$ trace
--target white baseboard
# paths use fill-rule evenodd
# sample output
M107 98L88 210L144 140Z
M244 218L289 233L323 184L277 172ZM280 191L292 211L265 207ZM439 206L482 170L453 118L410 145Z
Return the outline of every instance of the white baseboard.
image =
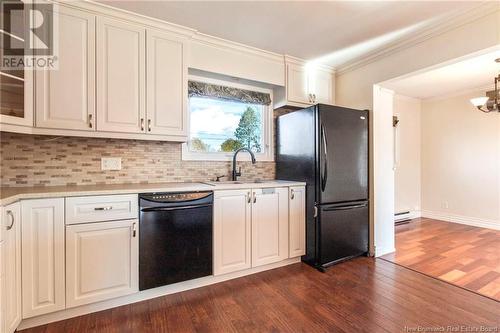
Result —
M279 262L249 269L217 276L211 276L183 282L143 291L133 294L105 301L95 303L67 309L52 313L22 320L17 330L21 330L50 323L100 311L120 306L150 299L167 295L201 287L260 272L292 264L297 263L301 261L300 257L296 257Z
M496 230L500 230L500 220L485 219L452 214L441 212L422 210L421 216L426 218L430 218L444 221L467 225L484 228L492 229Z
M406 214L400 215L395 215L395 220L397 223L397 221L413 219L421 217L421 211L419 210L417 211L410 211Z

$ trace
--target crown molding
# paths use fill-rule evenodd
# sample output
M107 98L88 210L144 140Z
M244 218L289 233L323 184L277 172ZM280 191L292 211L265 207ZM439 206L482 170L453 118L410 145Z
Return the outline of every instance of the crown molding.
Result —
M283 55L250 46L240 43L209 35L200 32L196 32L192 37L192 40L198 42L211 46L220 47L245 53L253 54L267 58L270 60L277 61L281 63L283 62Z
M390 55L437 36L448 31L452 30L469 23L496 12L500 12L500 4L495 1L485 1L471 9L456 11L448 15L442 17L430 26L421 30L410 37L402 38L396 41L383 46L362 56L352 60L336 68L337 75L341 75L367 65Z

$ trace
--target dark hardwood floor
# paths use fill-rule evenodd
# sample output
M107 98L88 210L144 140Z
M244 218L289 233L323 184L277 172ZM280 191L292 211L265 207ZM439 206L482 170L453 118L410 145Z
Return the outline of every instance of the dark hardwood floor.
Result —
M396 252L385 256L383 258L412 269L493 298L500 301L500 231L425 218L413 219L410 223L396 226Z
M205 287L79 317L27 330L21 332L227 332L403 332L405 328L430 327L435 328L460 325L478 328L482 326L499 327L500 304L493 300L383 260L363 257L334 266L325 273L321 273L304 264L300 263Z

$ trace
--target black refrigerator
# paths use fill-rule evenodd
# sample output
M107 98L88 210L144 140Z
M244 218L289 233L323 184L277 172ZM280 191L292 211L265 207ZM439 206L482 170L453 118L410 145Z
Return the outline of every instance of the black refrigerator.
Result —
M303 261L319 269L323 269L335 263L368 253L369 231L368 166L368 111L320 104L279 116L277 122L277 179L301 181L306 182L306 254Z

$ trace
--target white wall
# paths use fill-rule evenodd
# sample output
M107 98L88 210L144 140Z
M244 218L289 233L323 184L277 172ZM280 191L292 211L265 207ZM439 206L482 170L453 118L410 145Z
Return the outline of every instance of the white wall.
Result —
M394 163L393 154L393 135L392 126L393 104L393 92L376 85L373 87L374 93L374 108L380 111L373 113L372 124L373 128L378 128L379 130L373 133L373 145L372 150L375 157L373 164L373 183L371 195L373 204L371 208L375 221L383 221L389 223L376 223L372 229L374 233L370 235L376 245L375 254L378 256L395 251L394 208L394 174L393 167Z
M415 217L420 214L421 200L421 100L397 94L394 97L394 115L398 116L399 122L395 134L395 213L409 211Z
M431 38L423 39L417 43L400 49L363 66L337 75L336 80L336 103L343 106L372 110L371 119L376 117L375 113L380 111L375 106L374 100L376 96L373 85L384 81L427 68L489 48L497 46L500 42L500 4L496 3L496 9L481 17L476 17L466 20L455 28L441 33ZM391 211L394 215L394 200L383 201L376 198L380 196L385 196L394 193L394 181L382 185L382 180L393 178L394 174L391 166L384 166L380 163L381 170L375 172L374 167L379 159L386 160L388 156L392 156L392 145L376 147L384 141L376 142L375 137L384 135L378 132L385 130L385 122L392 122L392 109L390 113L384 112L377 124L372 124L372 148L370 177L372 181L371 187L373 192L372 202L382 206L379 211ZM383 255L382 249L389 249L393 240L393 235L387 234L378 239L372 232L371 245L371 251L375 251L375 255ZM371 222L376 234L377 224L379 230L390 229L394 222L392 216L389 220L385 214L377 216L378 207L372 207ZM377 180L380 185L376 186Z
M500 113L494 113L486 114L479 111L468 102L470 98L484 95L485 89L446 98L422 101L422 212L423 216L487 227L500 229Z

